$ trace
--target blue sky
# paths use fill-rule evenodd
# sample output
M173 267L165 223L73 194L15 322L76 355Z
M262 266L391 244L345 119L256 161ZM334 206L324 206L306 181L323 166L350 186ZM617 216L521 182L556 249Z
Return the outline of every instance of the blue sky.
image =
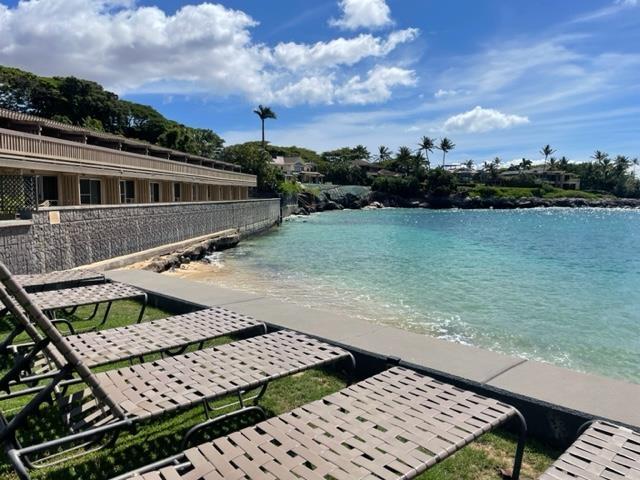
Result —
M478 163L499 155L506 161L524 156L536 159L541 145L549 143L572 160L586 159L594 149L640 157L640 0L453 0L449 1L369 0L304 1L300 0L239 0L210 3L161 0L48 0L14 1L0 0L0 63L48 75L74 75L99 81L125 98L152 105L168 117L193 126L212 128L230 143L259 139L259 121L251 111L259 102L273 107L279 119L267 123L267 138L277 144L306 146L320 151L364 143L373 153L381 143L395 150L402 145L414 147L422 135L451 137L457 146L450 156L454 162L472 158Z

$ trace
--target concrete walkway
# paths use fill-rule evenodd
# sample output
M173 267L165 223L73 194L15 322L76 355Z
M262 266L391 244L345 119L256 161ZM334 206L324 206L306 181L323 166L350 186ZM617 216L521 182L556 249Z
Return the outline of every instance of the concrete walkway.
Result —
M327 339L353 348L386 356L399 358L406 362L485 385L497 388L595 416L605 418L640 428L640 385L573 371L551 365L496 353L373 323L333 312L311 309L266 297L145 271L122 270L108 272L108 277L160 295L206 306L223 306L231 310L254 317L269 323Z

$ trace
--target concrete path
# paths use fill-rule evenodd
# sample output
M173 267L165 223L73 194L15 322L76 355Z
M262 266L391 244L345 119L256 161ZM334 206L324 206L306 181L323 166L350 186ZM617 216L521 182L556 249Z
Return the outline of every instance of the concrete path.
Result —
M107 272L108 278L127 283L153 293L206 306L223 306L239 313L249 315L269 323L327 339L356 349L401 359L406 362L557 405L640 428L640 385L577 372L551 365L496 353L390 327L327 311L307 308L266 297L145 271L123 270Z

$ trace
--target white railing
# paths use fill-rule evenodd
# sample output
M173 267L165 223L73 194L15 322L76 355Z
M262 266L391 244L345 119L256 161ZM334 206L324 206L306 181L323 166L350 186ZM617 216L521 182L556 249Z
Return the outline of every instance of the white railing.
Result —
M49 137L14 131L0 128L0 152L31 157L58 160L70 160L91 166L102 165L119 167L125 170L129 168L156 172L160 174L172 174L176 176L209 177L213 180L222 180L225 184L251 187L256 185L256 177L252 175L205 167L128 152L90 145Z

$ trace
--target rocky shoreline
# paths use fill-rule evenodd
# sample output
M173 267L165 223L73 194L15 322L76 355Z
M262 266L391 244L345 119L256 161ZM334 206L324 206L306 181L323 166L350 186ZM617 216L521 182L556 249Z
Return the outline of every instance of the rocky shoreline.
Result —
M315 212L346 209L379 208L387 207L441 209L451 208L468 209L516 209L558 207L581 208L640 208L640 199L609 198L605 199L561 198L546 199L537 197L515 198L493 197L488 198L459 196L439 197L405 198L372 191L369 187L359 186L325 186L314 191L306 191L299 195L299 206L297 214L307 214Z

